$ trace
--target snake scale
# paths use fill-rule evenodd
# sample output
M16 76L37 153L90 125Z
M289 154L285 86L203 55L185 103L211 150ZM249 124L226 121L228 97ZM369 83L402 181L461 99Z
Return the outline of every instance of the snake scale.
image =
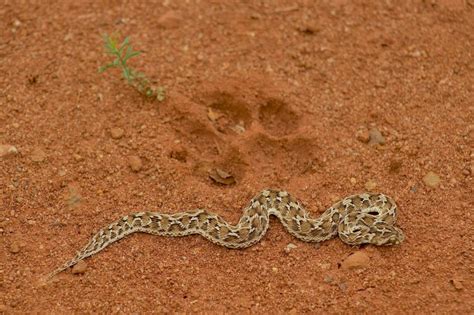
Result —
M219 245L234 249L246 248L258 242L265 234L269 226L269 218L272 214L277 217L290 234L303 241L310 242L321 242L332 238L338 235L343 242L350 245L370 244L379 245L393 245L400 244L404 239L404 233L395 225L397 216L397 206L391 198L382 194L365 193L346 197L334 204L317 218L311 218L309 214L300 203L287 192L267 189L255 196L243 210L243 215L235 226L230 224L218 215L200 209L172 214L168 214L156 212L139 212L125 216L98 231L84 248L77 252L76 256L48 275L48 279L74 265L80 261L101 251L106 247L132 233L140 232L163 236L175 237L198 234Z

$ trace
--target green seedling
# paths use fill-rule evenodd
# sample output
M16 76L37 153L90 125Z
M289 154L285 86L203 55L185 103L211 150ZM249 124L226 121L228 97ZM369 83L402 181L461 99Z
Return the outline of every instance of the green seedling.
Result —
M141 51L134 51L130 43L129 37L126 37L120 45L116 38L106 35L105 33L104 38L105 49L108 54L116 57L113 61L99 68L99 72L102 73L110 68L117 68L121 69L123 78L127 81L128 84L132 86L143 95L150 98L155 98L159 101L163 101L165 98L165 91L163 87L155 87L151 86L150 81L145 75L144 73L132 69L127 63L128 60L141 54Z

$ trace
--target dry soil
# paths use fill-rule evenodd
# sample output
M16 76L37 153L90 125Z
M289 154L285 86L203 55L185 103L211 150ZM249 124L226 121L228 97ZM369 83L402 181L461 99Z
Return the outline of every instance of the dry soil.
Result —
M466 313L474 311L473 204L474 143L473 64L474 17L472 0L382 1L156 1L4 1L0 6L0 313L84 313L221 312L298 313L302 312L357 313ZM317 245L294 240L275 219L263 241L247 250L230 250L213 244L198 236L172 239L146 235L133 235L89 259L77 275L67 271L44 283L42 277L74 255L96 230L125 214L142 210L172 212L204 207L236 223L249 199L265 187L285 189L301 200L315 216L341 197L369 190L390 194L399 204L399 225L408 236L401 246L352 248L335 239ZM160 103L146 100L120 80L117 70L99 74L96 68L111 59L103 51L101 34L130 35L134 48L144 52L130 63L167 88L167 101Z

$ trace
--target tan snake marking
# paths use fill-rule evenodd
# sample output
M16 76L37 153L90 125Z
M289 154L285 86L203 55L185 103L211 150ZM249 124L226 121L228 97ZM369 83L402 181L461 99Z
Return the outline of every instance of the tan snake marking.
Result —
M265 234L269 226L269 216L273 215L278 218L290 234L303 241L310 242L320 242L334 237L338 235L343 242L350 245L370 244L381 245L391 245L400 244L404 239L404 233L396 226L397 206L391 198L381 194L364 193L347 197L337 202L316 219L310 217L308 213L297 200L284 191L264 190L250 201L238 223L233 226L218 215L199 209L192 211L169 214L154 212L141 212L125 216L98 231L84 248L78 252L76 256L48 275L48 279L74 265L81 260L99 252L109 245L134 232L142 232L156 235L176 237L194 234L199 234L216 244L235 249L246 248L258 242Z

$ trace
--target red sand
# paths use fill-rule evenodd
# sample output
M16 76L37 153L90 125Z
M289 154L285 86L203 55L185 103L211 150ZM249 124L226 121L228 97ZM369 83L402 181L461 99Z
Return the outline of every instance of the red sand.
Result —
M260 1L245 3L217 1L163 1L159 4L113 1L66 1L43 5L7 0L0 8L0 145L14 145L19 153L0 157L0 230L1 234L0 313L141 313L178 311L294 313L322 311L332 313L469 313L474 309L473 218L474 127L473 84L473 1L364 1L357 4L340 1ZM197 236L175 239L135 234L87 260L87 271L76 276L67 271L45 284L39 279L74 255L97 229L127 213L143 210L173 212L204 207L236 223L249 199L265 187L285 189L297 197L316 215L339 198L370 189L391 195L399 204L399 224L408 237L401 246L352 248L335 239L318 245L303 243L291 237L275 219L262 243L246 250L229 250L215 245ZM107 61L99 35L115 31L131 36L133 47L145 52L131 64L167 87L168 99L163 103L145 101L112 71L101 75L96 68ZM361 268L348 270L340 267L348 255L359 250L370 258ZM218 167L235 177L236 185L219 185L209 178L209 171ZM371 129L380 131L386 144L366 143ZM433 189L422 178L433 171L442 181ZM129 166L130 156L138 156L142 164L135 173ZM124 136L111 138L111 128L122 128ZM297 247L284 251L290 242Z

